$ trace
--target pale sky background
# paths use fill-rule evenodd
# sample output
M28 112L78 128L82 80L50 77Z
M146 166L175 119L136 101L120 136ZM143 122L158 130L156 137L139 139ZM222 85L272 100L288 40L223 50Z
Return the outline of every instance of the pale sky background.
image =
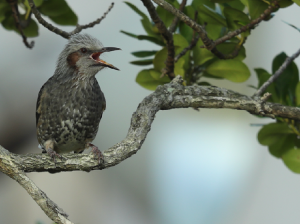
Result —
M256 137L259 127L251 127L251 123L270 123L272 119L259 119L243 111L208 109L201 109L199 113L192 109L178 109L170 111L161 111L157 114L151 130L141 150L135 155L118 165L103 171L58 173L54 175L46 173L32 173L28 176L56 203L67 213L73 222L95 224L103 223L116 224L262 224L299 223L300 190L300 176L289 171L282 161L271 156L267 148L258 143ZM40 153L35 134L35 105L39 89L48 78L53 74L57 58L67 41L40 26L40 37L34 38L35 46L31 51L24 47L20 36L12 32L8 32L0 26L1 41L0 46L0 144L11 151L21 153ZM136 58L130 53L139 50L156 50L158 47L146 41L138 41L119 32L123 30L138 34L145 34L140 22L140 17L121 1L116 0L114 8L100 25L85 31L102 41L105 46L122 48L122 51L108 53L104 55L104 60L118 67L121 71L106 69L98 74L97 78L106 97L107 107L102 119L97 137L94 142L102 151L119 142L126 136L132 114L142 99L151 93L135 83L135 77L142 68L128 63ZM246 86L258 84L253 69L260 67L271 72L271 64L273 57L283 51L290 55L299 49L300 33L285 24L282 20L300 27L300 9L296 6L280 10L270 22L262 22L253 32L246 42L247 56L245 61L251 70L253 76L244 84L235 84L228 81L209 81L215 85L231 89L252 96L253 90ZM17 183L5 175L0 174L0 224L33 224L39 221L46 224L52 223L39 207ZM85 1L74 0L68 2L78 16L80 24L88 23L101 16L107 9L112 1ZM140 1L132 1L141 9L146 12ZM69 32L71 27L62 27ZM299 67L299 58L295 60Z

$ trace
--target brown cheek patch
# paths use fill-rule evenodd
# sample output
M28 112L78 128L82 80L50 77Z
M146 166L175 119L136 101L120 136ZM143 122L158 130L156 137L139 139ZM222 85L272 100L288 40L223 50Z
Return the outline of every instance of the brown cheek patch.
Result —
M78 53L79 52L73 52L75 53L71 53L67 58L67 61L70 66L71 67L75 67L76 69L76 63L79 59L80 57Z

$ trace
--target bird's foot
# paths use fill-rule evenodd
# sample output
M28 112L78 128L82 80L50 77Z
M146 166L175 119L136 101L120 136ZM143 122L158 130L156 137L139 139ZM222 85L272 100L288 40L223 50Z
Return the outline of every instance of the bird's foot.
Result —
M101 159L104 160L104 157L102 153L98 148L98 147L91 143L89 143L89 145L92 149L92 153L96 159L98 159L99 164L101 163Z
M46 150L48 155L50 156L54 163L55 165L56 163L56 158L60 158L61 160L65 160L67 159L56 152L51 148L49 148Z

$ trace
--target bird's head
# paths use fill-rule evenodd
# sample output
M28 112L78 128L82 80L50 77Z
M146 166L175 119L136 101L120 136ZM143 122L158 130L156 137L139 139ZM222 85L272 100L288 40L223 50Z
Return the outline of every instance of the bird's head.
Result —
M64 49L60 54L57 64L55 75L62 78L68 78L65 76L74 76L75 74L79 74L84 76L89 77L95 76L97 72L106 67L113 69L120 70L119 69L101 59L100 60L100 55L105 52L108 52L116 50L121 50L120 48L110 47L103 47L100 41L93 37L87 34L76 34L72 35Z

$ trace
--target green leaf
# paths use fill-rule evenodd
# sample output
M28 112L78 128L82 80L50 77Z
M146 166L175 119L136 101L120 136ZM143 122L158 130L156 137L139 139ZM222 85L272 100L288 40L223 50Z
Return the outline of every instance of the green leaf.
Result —
M285 23L292 27L300 32L300 28L297 27L287 22L283 21ZM299 1L300 1L300 0L299 0Z
M291 0L294 2L299 6L300 6L300 0Z
M250 20L247 15L243 12L239 10L229 7L225 7L224 10L224 15L225 15L228 27L231 30L235 30L243 26L242 24L246 24L250 23ZM248 34L249 36L249 31Z
M241 2L240 0L233 0L235 1L227 2L226 5L230 5L229 6L238 10L243 11L245 7L246 6L242 3Z
M214 3L225 3L233 1L234 0L210 0Z
M298 148L292 148L283 154L282 157L283 161L288 168L292 171L296 173L300 173L300 149Z
M279 103L283 103L287 105L293 106L295 102L295 94L296 86L299 81L299 74L298 69L295 63L291 62L278 78L274 81L276 92L280 99ZM288 56L284 53L282 52L274 58L272 65L272 70L273 74L275 73L284 62Z
M211 75L227 79L233 82L243 82L247 80L250 76L250 72L248 68L244 63L239 60L235 59L231 59L229 60L217 60L209 65L206 69L206 72L210 74Z
M143 66L147 65L151 65L153 63L153 59L144 59L146 60L142 60L132 61L130 62L131 64Z
M193 30L183 22L181 20L179 23L179 30L180 34L184 36L185 37L187 41L191 42L193 37Z
M24 33L26 37L34 37L38 36L38 26L36 22L34 21L36 20L31 19L31 21L30 21L28 26L24 29L23 30Z
M39 10L41 13L49 17L51 20L60 25L75 25L78 23L78 19L76 15L68 5L66 1L64 0L47 0L49 1L44 1Z
M36 7L38 7L42 5L43 1L44 0L33 0L34 3ZM24 5L25 5L27 9L30 9L30 4L29 6L28 0L26 0L24 1Z
M158 52L156 51L138 51L130 53L137 57L144 58L142 57L146 57L154 55Z
M207 0L193 0L192 5L191 3L192 7L197 8L198 6L205 5L213 9L215 9L215 3L211 2L213 1ZM189 17L192 18L194 17Z
M296 136L286 123L271 123L266 125L261 128L258 134L258 140L260 144L269 146L269 150L271 154L277 157L281 157L282 154L288 150L294 147L295 141L297 138Z
M237 45L236 43L230 42L227 42L223 43L217 46L216 48L225 55L232 53L235 49ZM246 58L246 55L245 48L246 47L242 46L239 51L239 53L235 58L235 59L240 60L242 60Z
M143 18L141 21L143 27L149 36L158 37L159 37L159 33L154 32L154 27L148 18Z
M5 19L5 15L8 11L9 13L11 9L8 3L6 1L4 2L0 2L0 22L1 22Z
M179 22L179 28L180 34L184 36L187 40L188 42L192 42L191 41L193 37L193 29L185 24L184 22L180 21ZM189 17L193 19L194 19L195 15L195 11L194 7L193 7L189 5L184 8L184 13Z
M10 30L15 30L16 32L17 28L16 30L14 19L12 15L10 14L9 16L9 13L6 13L6 17L5 18L2 22L2 25L5 29Z
M264 11L265 10L268 8L268 4L263 1L264 0L247 0L248 5L249 9L249 13L252 20L258 18Z
M273 144L269 146L269 152L274 156L279 158L283 155L282 154L289 150L295 146L295 142L297 139L297 138L295 134L291 134L289 135L284 135L277 138L276 144Z
M70 10L63 14L64 15L54 16L49 16L50 19L56 23L60 25L65 25L67 26L72 25L74 26L78 24L78 19L75 13L70 9Z
M221 33L224 28L223 26L219 25L217 25L207 24L205 28L205 29L207 32L209 38L213 40L218 39L221 35Z
M174 46L178 46L184 48L188 46L189 46L189 44L185 38L186 37L181 36L183 35L178 34L174 34L173 37Z
M193 52L193 57L195 65L201 65L213 58L214 58L214 54L211 53L211 51L207 50L208 49L197 47L198 46L194 47Z
M165 44L159 39L151 36L141 35L137 35L121 30L120 32L125 34L131 37L135 38L139 40L147 40L151 42L161 46L165 46Z
M164 23L166 27L169 27L171 24L174 18L174 15L168 11L167 11L161 7L159 6L157 6L156 10L158 15Z
M167 55L167 50L164 46L164 48L156 53L153 61L154 67L155 70L159 72L161 72L161 71L165 66L165 62Z
M199 13L198 15L200 19L201 23L202 24L206 23L212 25L220 25L224 27L227 25L226 22L226 21L221 15L209 8L204 5L198 5L197 9Z
M147 40L151 42L161 46L165 46L164 42L162 40L155 37L143 35L138 35L137 38L139 40Z
M184 69L184 65L185 61L183 57L181 58L177 61L177 62L174 67L174 70L175 76L179 75L183 77L184 79L184 73L185 73Z
M147 70L143 70L139 72L136 78L136 82L143 87L150 90L155 90L159 84L160 85L167 83L163 77L161 80L158 80L152 77L155 76L156 78L157 72L158 71L153 71L153 69L149 69ZM151 74L152 71L152 76Z
M222 80L220 79L224 79L224 78L211 75L204 71L203 73L203 77L215 79Z
M25 36L28 37L34 37L38 36L38 26L36 22L32 19L31 20L28 26L24 29L23 30ZM19 30L16 28L13 16L12 15L10 16L5 18L2 22L3 27L8 30L13 30L19 34L20 34ZM25 16L24 15L20 15L20 19L23 20Z
M151 69L149 70L151 77L152 75L152 78L160 82L161 83L169 83L170 81L170 79L166 76L161 77L162 74L153 69Z
M207 82L201 82L199 83L198 84L198 85L203 86L211 86L211 84Z
M65 0L47 0L49 1L44 1L44 2L40 8L39 6L39 11L43 14L47 16L59 16L65 14L66 12L67 14L70 9L68 5Z
M132 34L132 33L121 30L120 32L131 37L138 39L138 35Z
M126 2L123 2L127 5L134 11L138 14L145 19L147 18L149 20L146 14L145 14L134 5L132 3L124 1Z
M281 8L285 8L293 4L294 2L291 0L282 0L277 3L279 3L279 7Z
M300 82L298 82L296 88L295 92L296 100L296 106L298 106L299 108L300 104Z

